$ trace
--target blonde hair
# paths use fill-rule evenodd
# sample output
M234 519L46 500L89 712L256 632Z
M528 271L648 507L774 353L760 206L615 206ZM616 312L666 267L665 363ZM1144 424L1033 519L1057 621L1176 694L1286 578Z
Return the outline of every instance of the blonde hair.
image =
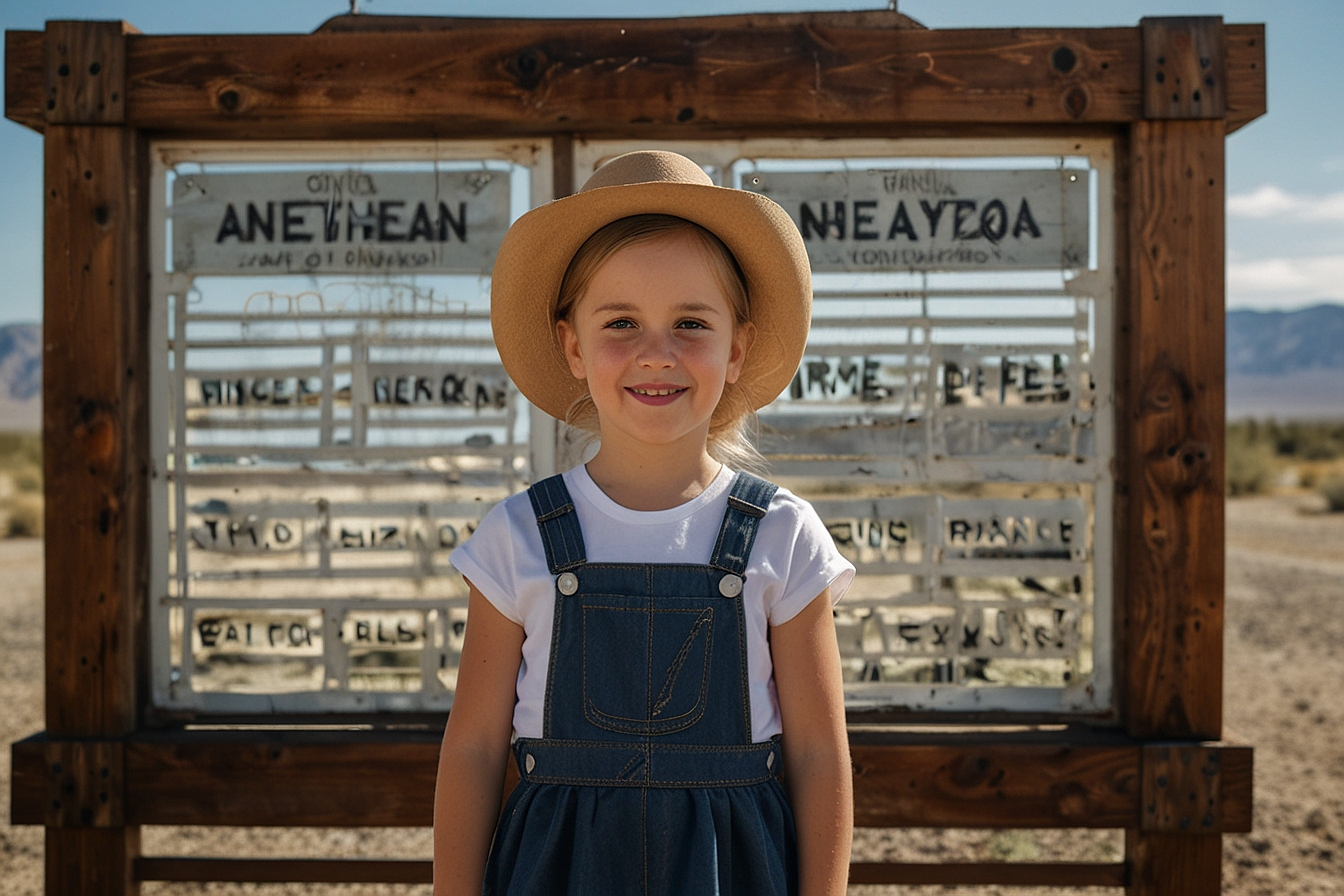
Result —
M701 248L712 273L726 298L736 327L751 322L750 298L745 277L732 253L718 237L706 228L683 218L662 214L642 214L618 219L595 231L574 254L561 280L553 321L570 321L575 308L599 268L613 255L622 249L653 240L685 235L691 237ZM706 448L711 457L735 469L764 473L767 464L754 443L756 419L749 397L739 383L725 383L723 393L713 413ZM571 404L565 416L565 423L589 434L589 442L599 434L597 409L589 393L585 393Z

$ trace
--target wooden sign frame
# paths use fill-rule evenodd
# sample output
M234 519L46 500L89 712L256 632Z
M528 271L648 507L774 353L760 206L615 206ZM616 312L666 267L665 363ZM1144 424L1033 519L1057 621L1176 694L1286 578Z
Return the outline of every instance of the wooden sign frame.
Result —
M339 16L311 35L142 36L122 22L49 22L44 32L6 32L5 115L45 135L44 445L46 477L46 731L13 745L12 821L45 825L47 893L135 894L141 880L429 880L428 862L192 859L139 856L140 824L398 826L430 824L438 732L151 729L147 723L148 466L149 462L148 139L534 138L552 140L556 195L572 192L574 136L659 140L737 136L878 137L1108 136L1118 142L1116 577L1121 727L1111 730L851 729L858 825L1125 828L1123 863L854 864L853 883L1016 883L1125 886L1130 894L1219 892L1222 832L1250 830L1251 748L1222 740L1224 368L1224 138L1265 111L1264 28L1207 18L1145 19L1137 28L926 30L893 11L653 20L498 20ZM1174 792L1199 794L1197 812Z

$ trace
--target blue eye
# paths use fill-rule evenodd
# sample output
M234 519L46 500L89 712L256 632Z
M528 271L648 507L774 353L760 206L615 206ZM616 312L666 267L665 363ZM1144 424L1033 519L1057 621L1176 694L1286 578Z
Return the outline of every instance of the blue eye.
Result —
M709 329L704 322L697 320L683 320L676 325L680 328L697 329Z
M628 319L618 319L610 322L605 325L605 328L614 329L626 329L634 327L634 323Z

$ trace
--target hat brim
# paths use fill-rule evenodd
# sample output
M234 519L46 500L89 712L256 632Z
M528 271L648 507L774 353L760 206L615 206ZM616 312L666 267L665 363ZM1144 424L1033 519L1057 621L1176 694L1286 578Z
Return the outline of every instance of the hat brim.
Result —
M810 327L811 275L806 250L794 223L780 206L761 194L718 186L675 182L650 182L593 188L533 209L515 221L503 239L493 270L491 288L491 321L495 342L504 365L515 385L532 403L555 418L564 419L573 402L588 392L585 384L572 375L560 345L553 316L562 279L575 253L595 231L621 218L643 214L666 214L689 220L714 233L734 255L746 280L756 334L737 383L754 411L771 402L787 388L799 365Z

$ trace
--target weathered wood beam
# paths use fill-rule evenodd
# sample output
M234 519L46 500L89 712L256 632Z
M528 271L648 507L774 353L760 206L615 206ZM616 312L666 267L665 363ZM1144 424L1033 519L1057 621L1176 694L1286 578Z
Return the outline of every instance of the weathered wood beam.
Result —
M335 107L350 127L412 123L449 130L494 126L547 132L631 125L680 125L689 130L925 122L1037 122L1129 120L1139 108L1137 57L1124 51L1136 41L1133 29L998 31L896 31L859 28L764 27L748 30L720 30L690 22L516 22L507 27L464 32L312 35L302 38L161 38L133 49L133 116L147 128L265 126L270 122L330 127Z
M1226 94L1226 41L1222 18L1217 16L1191 17L1174 16L1143 19L1140 25L1143 49L1143 109L1145 119L1225 118Z
M139 881L271 883L365 883L432 884L432 862L427 860L328 859L261 859L206 857L156 857L138 857L134 864L134 877Z
M854 27L874 29L928 29L910 17L891 9L868 10L727 14L696 17L694 21L704 26L725 30L784 26L821 27ZM336 15L316 28L314 33L356 32L361 33L382 32L435 31L506 27L516 23L517 19L468 16L423 16L357 13ZM677 25L678 19L633 17L629 19L612 20L623 26L631 23ZM573 23L575 20L531 18L527 20L540 24Z
M1133 823L1138 804L1140 782L1134 746L1084 746L1032 744L992 745L959 745L954 738L939 744L901 745L852 745L851 750L855 773L855 824L865 827L1073 827L1118 828Z
M1138 121L1129 129L1128 262L1127 292L1120 311L1125 388L1117 394L1117 432L1121 434L1117 483L1122 513L1117 530L1118 567L1124 570L1122 715L1130 735L1147 740L1217 739L1222 727L1224 572L1224 361L1225 311L1224 222L1226 122L1218 118ZM1202 752L1151 745L1144 751L1144 824L1126 827L1126 857L1131 869L1128 896L1219 893L1221 876L1221 760L1211 763ZM1217 778L1205 781L1201 769L1212 767ZM1187 72L1193 67L1187 59L1175 66ZM1194 41L1181 52L1198 52Z
M139 829L125 826L122 749L118 738L137 727L141 630L148 599L148 391L147 143L137 131L121 126L124 79L124 30L121 23L52 23L44 41L44 205L43 432L45 520L45 709L47 731L61 742L48 745L39 779L45 788L45 892L130 896L138 892L130 867L139 846Z
M202 731L134 734L124 742L125 816L127 824L330 826L429 826L440 737L427 733ZM864 827L969 827L1108 828L1140 826L1144 747L1140 743L1117 737L1086 737L1070 744L999 738L972 742L957 736L921 739L854 735L852 747L856 786L855 823ZM43 823L48 811L50 741L40 735L12 745L12 823ZM1232 744L1189 743L1183 746L1220 757L1220 831L1250 830L1250 747Z
M1218 896L1221 892L1221 877L1222 839L1220 834L1196 834L1146 833L1130 829L1126 831L1126 857L1130 870L1130 879L1125 891L1126 896L1169 896L1174 893L1183 896Z
M146 605L147 570L146 521L148 442L148 301L143 244L147 223L141 175L146 153L136 135L121 127L49 125L45 137L46 174L43 416L46 524L46 718L48 731L56 737L103 737L129 732L137 722L136 657L139 621Z
M728 28L718 19L638 20L489 20L489 24L434 31L321 32L309 35L130 36L127 41L126 123L164 134L245 138L274 137L367 138L600 131L692 136L728 132L808 130L819 133L900 126L1089 125L1131 122L1143 116L1142 45L1140 28L935 30L863 27L860 15L832 14L818 24L763 17L757 26ZM42 34L11 32L7 37L6 116L38 128L44 119ZM1226 26L1228 121L1242 124L1263 109L1263 44L1245 36L1246 26Z
M1225 106L1226 118L1226 132L1230 133L1265 114L1267 110L1265 60L1265 28L1263 24L1236 24L1225 26L1226 68L1227 85Z
M187 882L431 883L433 863L427 860L281 859L253 859L190 857L141 857L134 862L136 880ZM850 864L849 882L853 884L1060 886L1124 886L1128 877L1125 863L1050 863L1003 861L978 863L923 863L869 862Z
M1120 689L1128 733L1146 739L1219 739L1222 726L1224 526L1224 194L1224 129L1221 120L1140 121L1131 128L1129 218L1129 294L1120 314L1127 334L1127 390L1118 403L1121 469L1117 484L1125 494L1126 515L1116 530L1125 582L1125 676Z
M45 832L44 863L45 893L49 896L67 896L72 893L84 896L138 896L140 888L133 874L133 864L139 851L140 833L138 828L47 828Z
M45 116L48 124L120 124L124 122L124 104L126 81L124 35L137 32L124 22L49 21L45 32L44 51Z
M1127 866L1123 863L1060 863L1002 861L977 863L851 863L849 877L849 884L874 884L968 886L1123 887L1127 880Z
M4 84L6 117L40 133L45 127L44 99L45 79L44 57L45 36L42 31L5 31L5 65Z

